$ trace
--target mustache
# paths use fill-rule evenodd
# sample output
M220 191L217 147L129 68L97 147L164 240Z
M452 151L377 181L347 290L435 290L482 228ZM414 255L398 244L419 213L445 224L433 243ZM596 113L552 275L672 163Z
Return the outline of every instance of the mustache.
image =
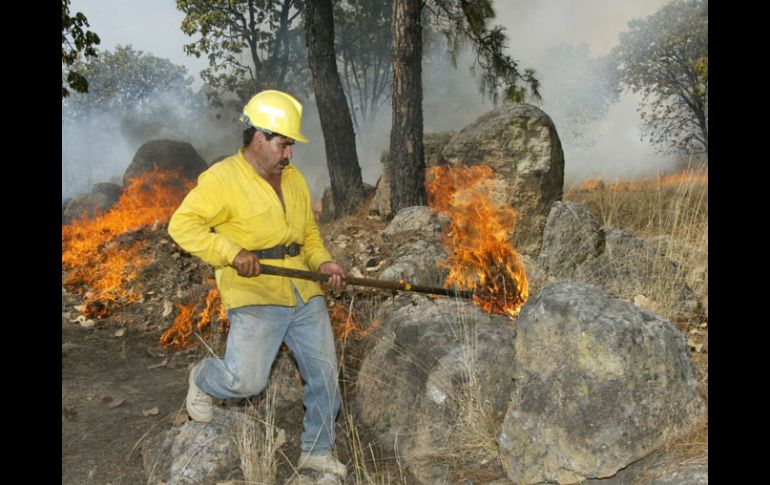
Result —
M283 159L279 162L281 166L287 166L290 162L290 160L288 159Z

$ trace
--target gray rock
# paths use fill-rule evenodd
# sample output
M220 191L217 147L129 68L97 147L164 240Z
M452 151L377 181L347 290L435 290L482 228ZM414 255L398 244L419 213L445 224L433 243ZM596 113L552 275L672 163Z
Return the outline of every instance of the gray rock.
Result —
M674 456L656 452L630 465L612 477L604 479L591 479L584 481L580 485L708 485L708 457L683 463Z
M385 267L378 277L385 280L399 280L403 279L412 284L442 287L449 272L445 269L437 266L437 262L446 259L447 255L443 245L437 241L416 240L400 245L389 257L391 263Z
M539 265L549 276L559 279L568 278L598 285L615 297L631 300L639 294L655 302L656 309L665 308L671 317L685 320L696 318L701 314L702 308L697 296L689 286L680 265L667 257L666 240L645 241L629 233L611 228L601 228L598 220L580 204L572 202L555 202L551 210L544 233L543 245L537 260Z
M522 254L535 255L540 251L546 221L551 205L562 197L564 173L564 156L559 138L553 122L542 110L528 104L506 103L480 117L457 133L443 150L443 157L451 164L475 165L488 164L494 171L496 183L489 196L494 203L504 203L514 208L518 214L516 227L512 237L513 244Z
M148 482L163 481L168 485L195 484L207 485L239 476L241 463L238 442L239 429L244 426L256 426L251 418L242 412L246 409L238 404L252 405L261 410L266 393L250 398L251 404L235 399L222 402L228 409L214 406L214 416L210 424L191 421L162 433L143 445L143 460ZM302 408L303 388L297 365L289 352L280 352L272 368L267 390L275 395L275 426L281 426L285 437L297 440L302 430ZM288 418L295 406L299 406L300 416L293 419Z
M161 170L179 170L181 176L192 181L197 181L197 176L208 168L207 164L190 143L165 139L149 141L140 146L123 176L123 183L125 187L131 179L140 176L156 167Z
M597 219L579 203L557 201L553 205L548 216L546 226L544 230L542 248L537 260L541 268L548 273L560 277L575 276L580 266L597 257L604 251L604 234Z
M435 212L427 206L411 206L403 209L399 211L384 230L382 234L384 239L388 239L394 236L406 233L417 233L421 236L430 239L435 239L439 237L447 221L446 217Z
M300 373L296 362L290 352L285 352L281 351L273 364L268 385L268 389L276 393L276 404L279 408L283 406L303 399L304 392Z
M446 216L435 212L426 206L415 206L402 209L391 221L382 233L383 240L396 247L388 256L389 264L380 272L379 277L388 280L397 280L404 279L412 284L442 286L447 274L447 270L438 267L437 262L446 259L447 255L444 245L440 240L448 220Z
M211 423L201 423L190 421L177 428L161 433L152 440L145 443L143 450L143 461L148 483L164 482L168 485L209 485L219 480L230 478L230 473L240 465L240 456L235 434L238 426L248 422L245 415L231 411L215 408Z
M356 404L359 410L359 420L372 431L386 453L397 454L400 461L423 483L457 483L454 469L496 460L494 437L506 408L513 382L509 373L513 357L514 323L509 318L484 314L472 304L448 298L431 299L411 294L399 296L383 305L373 326L377 330L370 336L375 345L364 358L357 381Z
M93 186L90 192L79 195L70 200L63 212L63 223L66 224L76 219L80 219L84 217L90 219L100 214L107 212L118 200L123 190L120 185L112 183L98 183Z
M668 321L626 302L607 297L599 287L569 281L548 284L525 304L518 318L514 365L516 382L498 441L507 474L514 482L530 484L548 481L564 484L577 483L587 478L609 477L668 442L691 431L705 415L705 405L699 394L685 336Z

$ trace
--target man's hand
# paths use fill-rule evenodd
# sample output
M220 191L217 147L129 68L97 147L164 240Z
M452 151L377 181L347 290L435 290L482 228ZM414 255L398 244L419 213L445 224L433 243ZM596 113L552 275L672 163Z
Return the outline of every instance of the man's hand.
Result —
M322 273L328 274L332 276L327 281L335 290L343 290L346 286L345 280L346 274L345 270L335 262L329 261L320 265L319 270Z
M242 249L233 260L232 265L237 271L238 275L244 277L249 277L258 276L261 271L261 266L259 260L256 255L246 249Z

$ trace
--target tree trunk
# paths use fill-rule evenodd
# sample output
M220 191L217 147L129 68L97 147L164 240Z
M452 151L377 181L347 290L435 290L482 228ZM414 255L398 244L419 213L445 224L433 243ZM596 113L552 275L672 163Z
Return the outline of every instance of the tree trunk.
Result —
M406 207L417 205L427 205L427 199L424 183L424 168L422 97L421 67L422 55L422 35L421 20L422 0L395 0L393 8L393 37L391 46L393 75L392 126L387 170L391 186L390 190L392 215Z
M307 0L305 4L305 18L309 65L324 138L325 148L334 206L334 218L351 213L360 206L364 198L364 188L359 164L356 152L355 137L349 109L337 69L334 41L334 24L331 0Z

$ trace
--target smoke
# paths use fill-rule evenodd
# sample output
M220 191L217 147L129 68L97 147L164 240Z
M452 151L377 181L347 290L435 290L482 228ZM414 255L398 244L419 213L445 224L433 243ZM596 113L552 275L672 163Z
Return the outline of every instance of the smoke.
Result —
M621 2L610 0L540 0L536 2L516 0L496 3L497 23L506 27L510 55L523 66L535 68L542 82L543 103L539 106L554 120L565 154L565 180L574 182L595 178L606 180L646 177L675 167L678 158L658 154L648 142L642 140L641 119L636 110L641 98L631 93L620 93L618 101L605 106L606 112L596 119L589 119L581 131L585 134L584 138L570 136L574 119L566 106L571 102L590 107L607 94L599 76L587 78L580 73L594 73L598 66L596 61L605 56L617 45L619 33L628 30L628 21L651 15L670 0L629 0ZM554 64L554 56L564 45L587 50L585 58L573 59L581 63L564 63L560 70ZM577 99L569 98L576 92L568 87L576 82L582 83Z
M611 94L607 86L607 66L603 58L617 45L619 32L627 30L629 20L649 16L670 0L637 0L618 2L611 0L574 0L495 1L497 16L495 23L505 26L508 39L508 53L518 62L521 69L533 67L541 80L542 103L527 100L546 112L555 123L565 154L565 178L570 183L592 178L607 180L646 177L675 167L677 158L658 154L650 144L642 139L641 121L636 109L641 98L631 93ZM458 131L496 106L479 92L478 78L471 73L475 53L466 48L458 58L457 67L451 66L444 42L435 40L426 50L423 65L423 120L425 133ZM359 159L364 181L373 185L384 170L379 159L390 143L391 107L387 105L382 108L371 132L357 134ZM324 182L321 175L316 182Z
M121 183L120 179L133 155L130 143L120 135L120 119L104 110L81 119L62 117L62 201L90 190L95 183L111 181Z
M102 182L122 183L122 177L140 146L148 141L158 139L169 139L191 143L198 153L209 163L221 156L233 154L240 146L242 125L237 123L237 115L229 114L227 109L215 109L207 105L201 93L196 94L194 101L180 92L157 92L144 103L151 110L117 110L101 106L79 111L73 107L88 94L74 94L63 104L62 119L62 201L90 190L94 184Z
M661 156L646 142L641 140L641 121L637 112L638 97L623 92L616 103L610 104L599 118L586 121L582 137L570 138L575 124L563 100L575 98L575 103L589 105L596 102L601 95L598 83L595 91L584 89L577 97L565 88L580 81L578 73L591 72L595 65L571 65L561 70L554 68L554 49L561 45L585 50L585 63L591 63L608 54L617 43L619 33L626 30L630 20L651 15L669 0L580 0L495 1L497 16L495 23L505 26L510 54L522 68L533 67L542 81L543 102L539 105L555 122L565 153L565 176L569 182L590 178L615 179L647 176L674 166L674 158ZM235 152L239 148L242 125L236 120L241 107L232 105L224 109L199 108L196 112L176 113L174 123L104 111L77 121L62 118L62 197L66 198L88 190L93 183L120 179L140 144L151 139L169 138L190 142L207 162ZM430 60L423 62L423 111L425 132L458 131L495 105L479 93L477 78L470 73L474 53L468 49L460 54L456 69L451 65L442 44L438 42L427 48ZM296 143L293 162L306 176L313 199L317 200L329 182L320 121L315 104L306 100L302 132L312 140L309 144ZM382 172L381 155L390 143L391 107L387 103L380 111L371 132L357 133L358 154L364 182L374 185ZM98 2L79 0L94 29L102 35L105 48L112 44L107 34L116 30L105 24L111 16L100 17ZM161 104L168 112L185 103L169 96ZM168 25L178 25L181 12L170 8ZM123 44L134 43L127 36L128 26L123 24L120 30ZM153 53L153 47L142 44L145 40L136 39L136 45L145 52ZM174 62L189 64L179 44L179 56ZM159 10L148 9L154 18L160 16ZM198 68L190 69L197 75Z

